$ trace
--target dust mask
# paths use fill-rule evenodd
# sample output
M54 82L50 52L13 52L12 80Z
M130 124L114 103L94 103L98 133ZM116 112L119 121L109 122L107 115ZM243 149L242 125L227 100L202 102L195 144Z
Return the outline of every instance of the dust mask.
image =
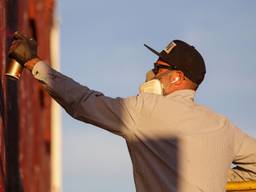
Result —
M163 86L159 79L154 79L155 77L155 75L153 71L151 70L149 71L148 71L146 75L146 79L145 83L142 84L139 88L139 93L151 93L161 95L163 95Z
M142 84L139 88L139 92L142 93L151 93L161 95L163 95L163 86L161 82L159 81L161 80L155 79L148 81Z
M151 70L146 73L146 79L145 83L142 84L139 88L139 93L151 93L161 95L165 94L164 93L164 86L159 79L155 79L155 75L153 71ZM171 80L170 84L173 84L180 80L180 79L181 78L177 77L172 81Z

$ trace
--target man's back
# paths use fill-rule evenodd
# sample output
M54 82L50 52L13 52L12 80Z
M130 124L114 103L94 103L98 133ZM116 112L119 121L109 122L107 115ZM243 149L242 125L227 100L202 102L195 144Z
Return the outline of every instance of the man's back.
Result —
M131 114L134 114L136 122L127 141L134 168L134 174L137 192L164 191L204 191L211 192L224 191L224 187L227 181L227 175L231 164L238 154L243 144L245 135L236 128L224 117L211 111L207 108L194 103L194 91L190 90L181 90L166 96L161 96L150 94L144 94L137 96L136 104ZM249 154L240 151L245 161ZM256 172L255 162L256 158L254 155L254 160L253 171ZM252 144L256 148L255 140ZM252 150L252 146L248 146Z

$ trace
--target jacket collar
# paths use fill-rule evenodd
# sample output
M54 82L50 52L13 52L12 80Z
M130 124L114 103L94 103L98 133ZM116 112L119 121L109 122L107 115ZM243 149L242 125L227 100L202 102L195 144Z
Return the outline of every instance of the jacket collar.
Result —
M185 99L194 100L195 95L195 91L191 89L182 89L184 90L179 90L175 91L172 93L171 93L165 97L180 97Z

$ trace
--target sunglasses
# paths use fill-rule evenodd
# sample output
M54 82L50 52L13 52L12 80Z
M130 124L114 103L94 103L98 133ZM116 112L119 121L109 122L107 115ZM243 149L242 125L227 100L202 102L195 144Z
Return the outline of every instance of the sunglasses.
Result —
M164 69L172 70L176 70L178 68L175 66L170 65L166 66L168 65L163 65L156 63L154 63L154 68L152 70L156 76L157 72L158 73L161 68Z

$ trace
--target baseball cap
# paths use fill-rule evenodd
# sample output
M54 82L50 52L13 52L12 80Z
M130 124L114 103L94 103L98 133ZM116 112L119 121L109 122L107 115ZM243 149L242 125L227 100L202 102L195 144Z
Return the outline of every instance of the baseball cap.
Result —
M205 64L203 58L199 52L192 46L183 41L179 40L175 40L171 42L170 42L165 49L160 52L157 51L145 44L143 45L146 47L155 54L159 56L159 60L160 59L166 62L170 65L175 67L175 69L182 71L186 77L187 77L191 80L199 85L203 80L206 72L206 69Z

